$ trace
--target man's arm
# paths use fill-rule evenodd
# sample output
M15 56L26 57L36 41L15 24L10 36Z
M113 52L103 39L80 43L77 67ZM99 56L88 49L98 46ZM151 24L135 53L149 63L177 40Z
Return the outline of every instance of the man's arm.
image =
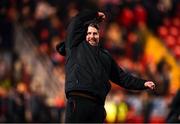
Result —
M68 27L68 31L67 36L66 43L65 43L67 48L73 48L71 47L75 46L84 40L86 35L86 28L85 23L89 21L94 19L94 18L98 17L98 13L97 11L93 11L88 10L81 12L76 16L73 18Z
M127 89L134 90L140 90L149 89L153 90L155 88L155 84L151 81L147 81L133 76L129 73L126 72L116 64L114 60L112 59L111 69L110 78L111 81Z
M62 42L56 45L56 50L60 55L65 56L66 55L65 46L65 41Z

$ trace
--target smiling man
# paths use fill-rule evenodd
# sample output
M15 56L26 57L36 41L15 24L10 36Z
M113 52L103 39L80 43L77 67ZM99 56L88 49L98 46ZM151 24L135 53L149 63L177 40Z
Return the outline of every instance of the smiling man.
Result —
M99 30L98 32L99 28L97 24L95 24L91 23L88 27L87 31L86 40L90 45L94 46L98 46L99 42Z
M99 45L99 28L98 23L105 20L105 14L101 12L83 11L73 18L71 22L68 27L68 33L66 39L65 44L58 45L57 49L59 53L66 56L65 68L66 74L65 92L68 100L67 101L66 111L65 118L65 122L71 123L74 122L79 122L77 123L83 122L90 123L94 122L103 123L106 116L106 113L104 107L104 103L107 95L111 88L110 80L120 86L127 89L138 90L150 89L153 90L156 85L151 81L147 81L133 76L119 67L108 52ZM92 20L98 20L96 21L91 21ZM92 22L90 23L87 24L87 22Z

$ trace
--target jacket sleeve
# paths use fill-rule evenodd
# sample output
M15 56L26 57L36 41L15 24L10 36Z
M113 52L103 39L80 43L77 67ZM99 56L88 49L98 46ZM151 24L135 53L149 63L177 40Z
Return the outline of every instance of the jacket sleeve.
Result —
M111 63L111 67L110 80L120 86L126 89L135 90L143 90L147 88L144 85L144 84L146 80L141 79L133 76L129 73L126 72L116 64L116 62L111 58L112 59Z
M86 30L85 23L97 17L98 12L96 11L84 10L86 11L81 12L76 16L73 18L68 27L67 34L67 36L66 43L65 43L67 48L71 48L75 46L84 40L86 36Z
M66 55L65 46L65 42L64 41L56 45L56 50L60 55L65 56Z

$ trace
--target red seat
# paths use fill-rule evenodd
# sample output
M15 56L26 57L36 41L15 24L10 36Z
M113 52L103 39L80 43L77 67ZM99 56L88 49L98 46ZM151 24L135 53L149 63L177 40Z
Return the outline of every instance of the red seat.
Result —
M150 123L165 123L165 118L164 118L160 116L155 116L150 118Z

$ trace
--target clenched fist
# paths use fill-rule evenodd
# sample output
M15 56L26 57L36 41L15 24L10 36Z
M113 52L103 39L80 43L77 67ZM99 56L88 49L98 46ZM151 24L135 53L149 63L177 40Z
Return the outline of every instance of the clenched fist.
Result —
M102 12L98 12L98 19L100 22L104 21L106 17L104 13Z
M144 84L144 86L152 90L156 89L155 88L155 83L151 81L146 81Z

